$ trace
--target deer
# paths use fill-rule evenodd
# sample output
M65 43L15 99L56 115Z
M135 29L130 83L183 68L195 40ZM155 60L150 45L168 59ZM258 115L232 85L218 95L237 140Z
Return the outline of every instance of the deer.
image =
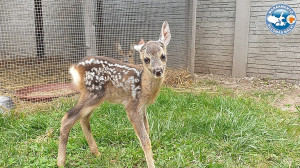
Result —
M117 41L115 44L115 48L120 56L122 56L121 60L126 63L135 64L134 56L135 52L134 45L135 47L135 44L131 44L130 47L129 51L127 51L127 52L123 50L119 42Z
M146 111L146 107L154 103L165 77L165 73L167 60L167 47L171 38L168 22L163 22L159 38L157 41L149 41L145 43L143 39L140 40L139 44L134 47L139 53L142 64L137 65L125 63L119 60L101 56L91 56L83 58L79 63L71 66L70 71L73 80L73 84L80 94L77 104L68 111L64 116L61 121L57 163L58 167L64 166L66 158L66 149L70 130L77 121L79 121L91 152L95 157L100 155L97 145L92 135L89 120L95 108L105 101L124 105L127 116L131 123L137 136L145 156L148 168L155 168L149 133L150 133L148 118Z

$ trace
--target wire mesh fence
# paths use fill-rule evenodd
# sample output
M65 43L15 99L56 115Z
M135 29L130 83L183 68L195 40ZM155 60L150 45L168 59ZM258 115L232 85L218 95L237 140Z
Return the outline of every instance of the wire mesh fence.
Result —
M68 72L70 65L81 60L84 56L100 55L122 60L137 64L140 63L138 53L133 50L132 45L138 43L140 39L149 40L158 40L161 25L164 21L168 21L171 30L172 38L168 50L168 66L175 68L183 67L184 68L191 67L190 45L191 45L192 22L191 1L172 0L168 1L134 0L119 0L115 1L107 0L80 0L60 1L50 0L46 1L38 0L22 0L16 1L2 0L0 7L0 94L0 106L5 108L5 104L10 104L14 103L17 107L26 108L28 102L46 101L58 96L69 95L75 93L70 84L71 79Z

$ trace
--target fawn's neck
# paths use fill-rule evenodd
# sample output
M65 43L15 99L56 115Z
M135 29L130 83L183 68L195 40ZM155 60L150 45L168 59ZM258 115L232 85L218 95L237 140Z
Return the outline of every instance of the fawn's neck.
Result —
M164 72L161 78L155 78L153 74L145 67L144 66L142 77L142 93L145 99L147 99L147 102L150 104L154 103L155 100L158 95L159 91L164 79Z

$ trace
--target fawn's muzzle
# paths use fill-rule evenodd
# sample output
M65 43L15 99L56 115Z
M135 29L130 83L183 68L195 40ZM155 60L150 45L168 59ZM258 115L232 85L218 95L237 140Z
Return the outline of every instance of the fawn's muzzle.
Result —
M155 69L153 70L153 74L157 77L161 77L163 73L163 70L160 68Z

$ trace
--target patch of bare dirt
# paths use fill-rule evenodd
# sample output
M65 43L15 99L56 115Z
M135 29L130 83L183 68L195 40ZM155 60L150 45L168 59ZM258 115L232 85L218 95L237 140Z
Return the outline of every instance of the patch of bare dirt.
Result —
M197 92L205 91L211 93L221 93L217 91L221 88L225 88L227 91L223 90L222 93L225 94L229 94L233 96L242 95L249 96L258 100L259 101L266 101L270 103L274 106L288 111L300 111L296 108L300 107L300 85L284 81L276 80L272 80L268 78L248 77L241 78L224 76L225 75L205 74L197 74L193 75L189 73L186 69L167 69L165 84L167 86L172 87L178 92L184 92L188 91Z
M255 98L259 100L268 100L273 105L284 110L293 111L298 111L297 109L300 104L300 85L283 81L276 80L272 80L267 78L249 77L239 78L220 75L206 74L197 74L196 77L197 83L204 83L204 85L207 89L212 90L216 89L216 86L220 86L230 90L236 95L246 94L247 95Z

